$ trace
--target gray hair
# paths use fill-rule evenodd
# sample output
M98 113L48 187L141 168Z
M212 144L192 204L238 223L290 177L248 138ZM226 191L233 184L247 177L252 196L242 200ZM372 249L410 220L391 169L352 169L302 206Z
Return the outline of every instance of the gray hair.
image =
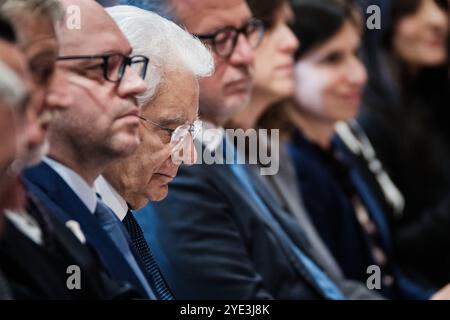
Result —
M4 103L9 106L16 108L22 108L28 96L28 93L25 87L23 82L15 72L9 67L0 60L0 102Z
M54 23L61 20L64 16L64 12L63 8L61 4L58 0L0 0L0 12L4 13L7 15L20 13L24 12L39 15L43 15L49 18Z
M189 71L197 78L209 76L214 72L214 60L210 51L196 38L172 22L154 13L131 6L116 6L107 8L108 12L116 22L129 41L133 49L133 54L138 54L143 55L149 58L149 63L146 80L148 87L145 93L139 96L138 100L141 105L144 105L150 101L156 93L158 86L164 79L164 73L180 69Z

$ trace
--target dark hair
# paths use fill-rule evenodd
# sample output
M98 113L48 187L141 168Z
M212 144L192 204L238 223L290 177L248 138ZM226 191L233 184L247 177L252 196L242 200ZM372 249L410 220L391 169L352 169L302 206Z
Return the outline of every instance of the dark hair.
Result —
M418 11L421 4L423 0L391 0L390 7L389 19L387 24L383 39L383 46L386 48L391 48L392 44L392 39L394 35L395 28L399 21L406 16L414 14ZM435 3L444 11L448 10L449 4L447 0L434 0Z
M401 104L402 95L413 93L405 87L415 83L421 82L428 88L439 86L443 80L446 84L448 60L444 66L440 66L423 68L420 72L413 76L409 72L406 63L394 54L392 44L392 40L395 34L395 29L400 20L406 16L416 13L420 6L424 0L359 0L360 4L364 12L368 5L376 5L381 8L382 16L382 22L381 29L367 30L364 35L363 46L363 60L368 70L369 80L366 90L366 96L370 93L385 100L375 104L389 106L390 110L396 105ZM447 10L449 7L447 0L434 0L437 5L443 10ZM373 100L366 97L364 101ZM422 87L420 91L424 91L426 88Z
M254 17L261 20L264 24L267 31L273 28L278 10L280 10L283 4L288 2L288 0L247 0L247 3Z
M348 21L355 24L359 29L360 25L360 16L355 2L351 0L297 0L293 2L293 9L295 17L294 32L300 41L300 47L297 51L295 56L298 60L307 53L329 40L339 32L340 28ZM290 114L295 110L295 101L291 98L284 100L273 105L262 115L258 121L258 125L263 128L272 129L280 129L281 139L288 139L296 130L291 120Z
M350 21L360 28L360 20L355 2L351 0L299 0L294 2L293 10L295 15L294 32L301 43L299 48L296 53L296 60L312 49L322 44L335 35L346 21Z
M4 17L0 15L0 39L4 40L11 43L16 43L17 40L15 31L14 30L12 25L9 21L9 20Z

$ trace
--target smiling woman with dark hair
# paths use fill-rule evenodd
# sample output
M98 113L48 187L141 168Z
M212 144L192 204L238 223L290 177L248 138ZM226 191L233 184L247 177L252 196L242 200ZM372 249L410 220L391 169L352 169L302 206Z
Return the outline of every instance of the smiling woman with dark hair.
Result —
M450 160L450 132L448 124L448 108L450 100L448 69L448 39L449 31L448 2L444 0L383 0L370 3L383 6L383 30L368 30L366 34L364 56L369 72L369 82L364 96L362 111L358 120L364 128L373 144L375 150L406 200L403 214L395 219L394 237L397 256L404 269L415 277L420 276L433 285L440 286L450 281L450 237L448 231L450 227L450 170L448 164Z

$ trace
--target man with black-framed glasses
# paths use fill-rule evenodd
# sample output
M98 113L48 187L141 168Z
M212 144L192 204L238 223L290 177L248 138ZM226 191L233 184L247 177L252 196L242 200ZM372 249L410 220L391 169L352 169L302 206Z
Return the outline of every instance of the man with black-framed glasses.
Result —
M93 186L95 180L110 163L131 155L139 145L138 129L140 124L140 110L136 96L144 92L147 86L143 79L147 68L148 58L141 56L131 56L131 46L115 23L100 5L93 1L77 0L62 0L63 9L75 4L81 10L82 22L81 29L69 29L64 22L56 26L60 41L59 57L56 66L57 71L61 73L67 84L64 87L52 82L46 99L49 106L62 106L61 111L55 115L49 130L50 152L41 164L28 170L25 175L27 186L52 213L72 230L82 242L93 248L105 268L113 279L129 283L136 289L143 298L156 298L139 256L135 251L127 233L123 229L114 214L95 193Z

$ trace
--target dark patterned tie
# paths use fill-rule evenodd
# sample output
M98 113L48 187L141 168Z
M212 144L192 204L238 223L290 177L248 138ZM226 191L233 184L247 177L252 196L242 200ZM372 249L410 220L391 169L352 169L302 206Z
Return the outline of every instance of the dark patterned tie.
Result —
M174 300L174 297L167 285L152 254L152 253L144 237L143 232L141 228L134 217L132 212L129 210L123 222L125 226L129 233L133 243L139 255L144 263L147 273L151 276L155 289L161 300Z

